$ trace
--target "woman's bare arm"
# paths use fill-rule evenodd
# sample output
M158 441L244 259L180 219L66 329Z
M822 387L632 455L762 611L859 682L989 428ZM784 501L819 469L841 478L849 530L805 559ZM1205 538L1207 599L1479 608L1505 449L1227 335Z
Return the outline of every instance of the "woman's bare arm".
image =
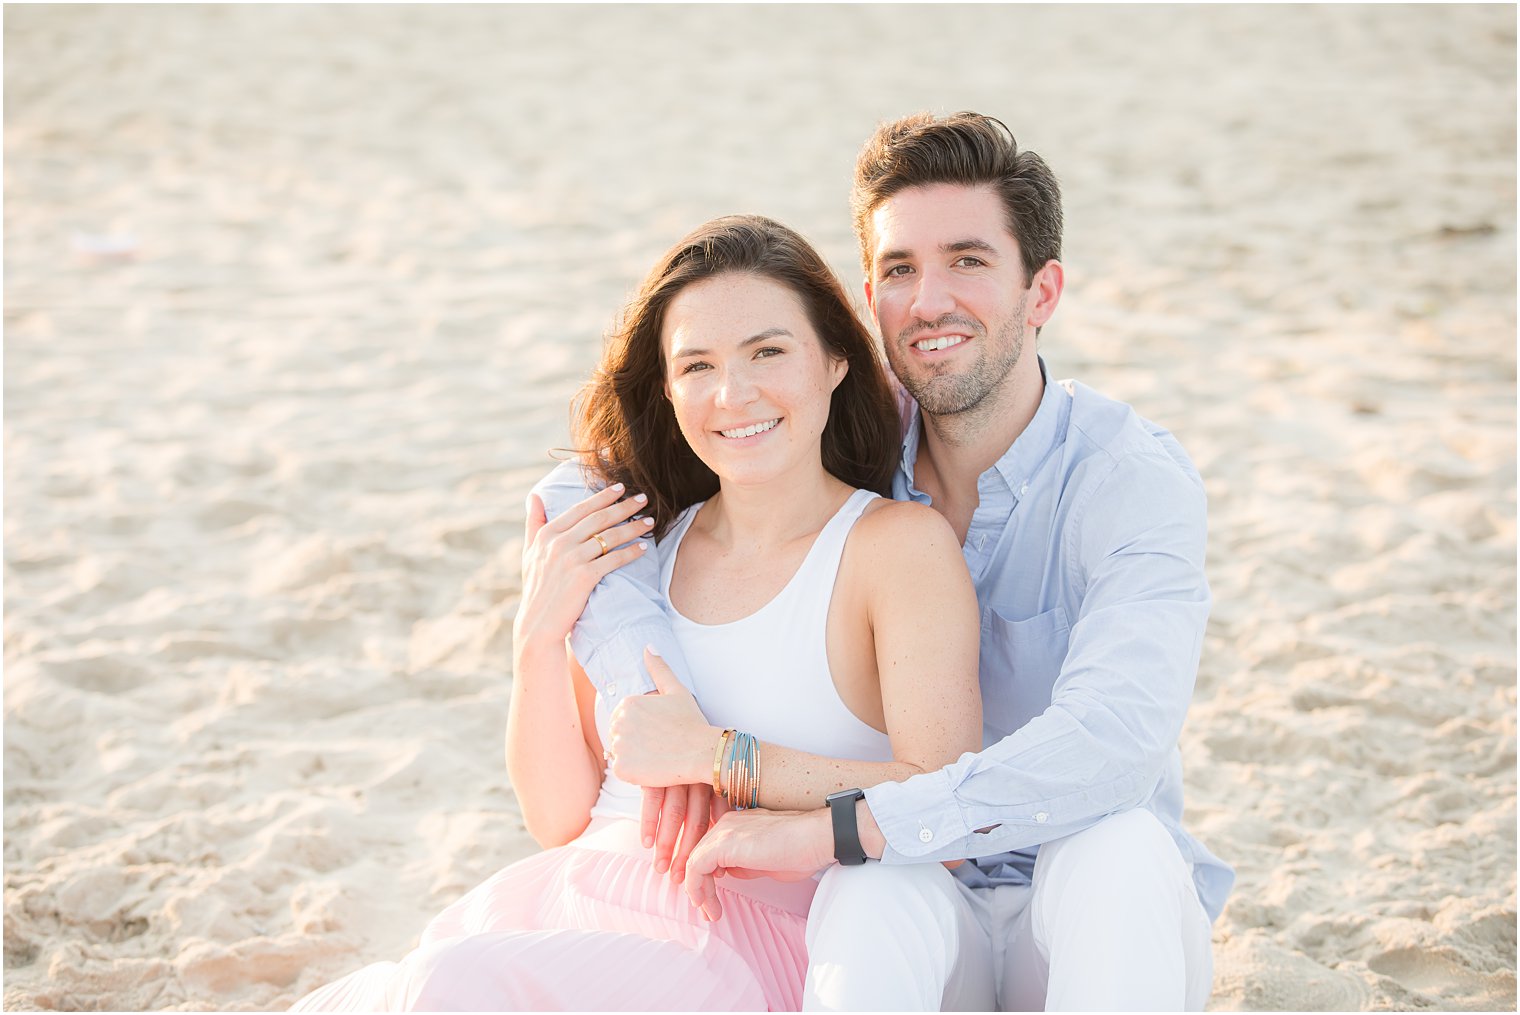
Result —
M558 652L518 648L514 653L513 681L507 731L506 762L526 828L542 847L562 846L585 830L602 783L604 765L591 711L593 692L589 681L562 643Z
M979 613L973 588L952 530L939 514L921 505L890 503L866 515L857 524L846 553L855 554L855 577L861 582L876 656L883 710L893 755L891 762L870 762L832 758L767 743L761 744L760 804L771 809L806 809L822 806L825 796L837 790L900 780L937 769L981 747L981 710L978 686ZM656 675L663 693L624 701L613 721L614 772L628 781L650 785L711 781L714 749L722 732L706 723L693 699L667 672Z
M530 496L523 561L524 591L513 628L513 672L505 758L526 826L535 839L544 847L564 844L585 829L603 777L603 759L591 712L593 697L588 678L567 652L566 639L592 588L609 571L640 556L646 548L647 523L626 521L642 505L642 498L617 502L622 486L613 486L586 499L549 522L540 502Z

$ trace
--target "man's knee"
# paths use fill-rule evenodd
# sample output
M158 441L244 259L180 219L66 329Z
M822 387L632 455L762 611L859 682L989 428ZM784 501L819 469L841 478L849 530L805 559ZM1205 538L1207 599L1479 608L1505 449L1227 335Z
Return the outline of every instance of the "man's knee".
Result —
M804 1008L808 1010L938 1010L949 978L957 967L962 944L959 886L940 864L889 865L870 863L858 867L831 867L823 876L809 912L807 939L810 963Z
M1035 880L1037 886L1045 876L1064 877L1079 869L1084 880L1128 883L1138 878L1152 878L1161 873L1185 873L1185 864L1175 842L1162 824L1151 812L1136 808L1108 816L1086 829L1041 846L1036 863Z
M826 927L847 924L856 932L873 933L876 928L889 933L888 926L903 923L909 927L923 927L926 934L934 934L940 925L954 927L959 890L952 875L941 864L917 864L895 865L869 863L855 867L836 866L829 868L822 877L810 911L809 922L809 939Z
M1210 956L1208 919L1198 901L1189 866L1165 826L1149 811L1136 809L1109 816L1085 830L1041 846L1035 868L1030 928L1049 962L1047 1008L1170 1010L1201 1005L1208 995Z

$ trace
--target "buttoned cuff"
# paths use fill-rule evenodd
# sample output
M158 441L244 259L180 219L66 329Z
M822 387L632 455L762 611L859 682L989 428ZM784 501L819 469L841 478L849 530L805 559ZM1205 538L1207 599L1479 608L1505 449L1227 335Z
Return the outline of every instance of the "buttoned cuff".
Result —
M865 791L866 802L886 841L882 858L884 863L902 863L961 858L964 853L955 851L971 832L956 804L951 774L948 770L943 769L913 777L907 781L882 783Z
M964 784L984 760L982 755L969 755L949 767L898 783L883 783L866 791L866 801L886 841L882 861L892 863L943 861L981 857L1042 843L1074 831L1081 823L1069 826L1070 808L1060 813L1055 801L1046 799L1017 803L1007 800L965 802Z

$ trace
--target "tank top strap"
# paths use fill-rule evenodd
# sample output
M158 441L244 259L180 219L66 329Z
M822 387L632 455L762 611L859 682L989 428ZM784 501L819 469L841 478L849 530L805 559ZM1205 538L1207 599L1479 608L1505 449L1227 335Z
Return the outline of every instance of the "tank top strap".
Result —
M880 496L870 491L856 489L820 532L786 591L789 596L814 601L825 615L830 603L845 544L854 525L869 504Z
M833 587L833 576L837 571L846 539L854 524L873 500L880 496L868 490L856 489L819 533L798 570L778 597L809 593L811 573L821 572L829 576L828 582L811 583L823 587L820 596L825 606L829 602ZM660 591L668 600L678 548L696 515L704 505L704 500L690 506L679 515L661 542Z

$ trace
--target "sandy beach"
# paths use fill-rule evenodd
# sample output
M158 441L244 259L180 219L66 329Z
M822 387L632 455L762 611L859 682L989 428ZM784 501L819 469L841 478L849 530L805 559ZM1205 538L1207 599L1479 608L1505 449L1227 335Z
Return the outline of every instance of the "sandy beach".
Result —
M567 441L567 407L625 296L668 243L714 214L760 211L804 232L858 294L861 274L846 201L855 152L877 122L919 109L993 113L1052 164L1066 192L1068 290L1039 344L1054 377L1077 377L1175 431L1195 459L1210 492L1212 616L1184 741L1189 827L1240 875L1215 934L1215 1009L1514 1009L1516 1002L1516 19L1514 7L7 7L4 13L4 1006L8 1009L282 1009L321 982L409 949L429 917L503 865L533 852L504 769L503 746L525 493Z

